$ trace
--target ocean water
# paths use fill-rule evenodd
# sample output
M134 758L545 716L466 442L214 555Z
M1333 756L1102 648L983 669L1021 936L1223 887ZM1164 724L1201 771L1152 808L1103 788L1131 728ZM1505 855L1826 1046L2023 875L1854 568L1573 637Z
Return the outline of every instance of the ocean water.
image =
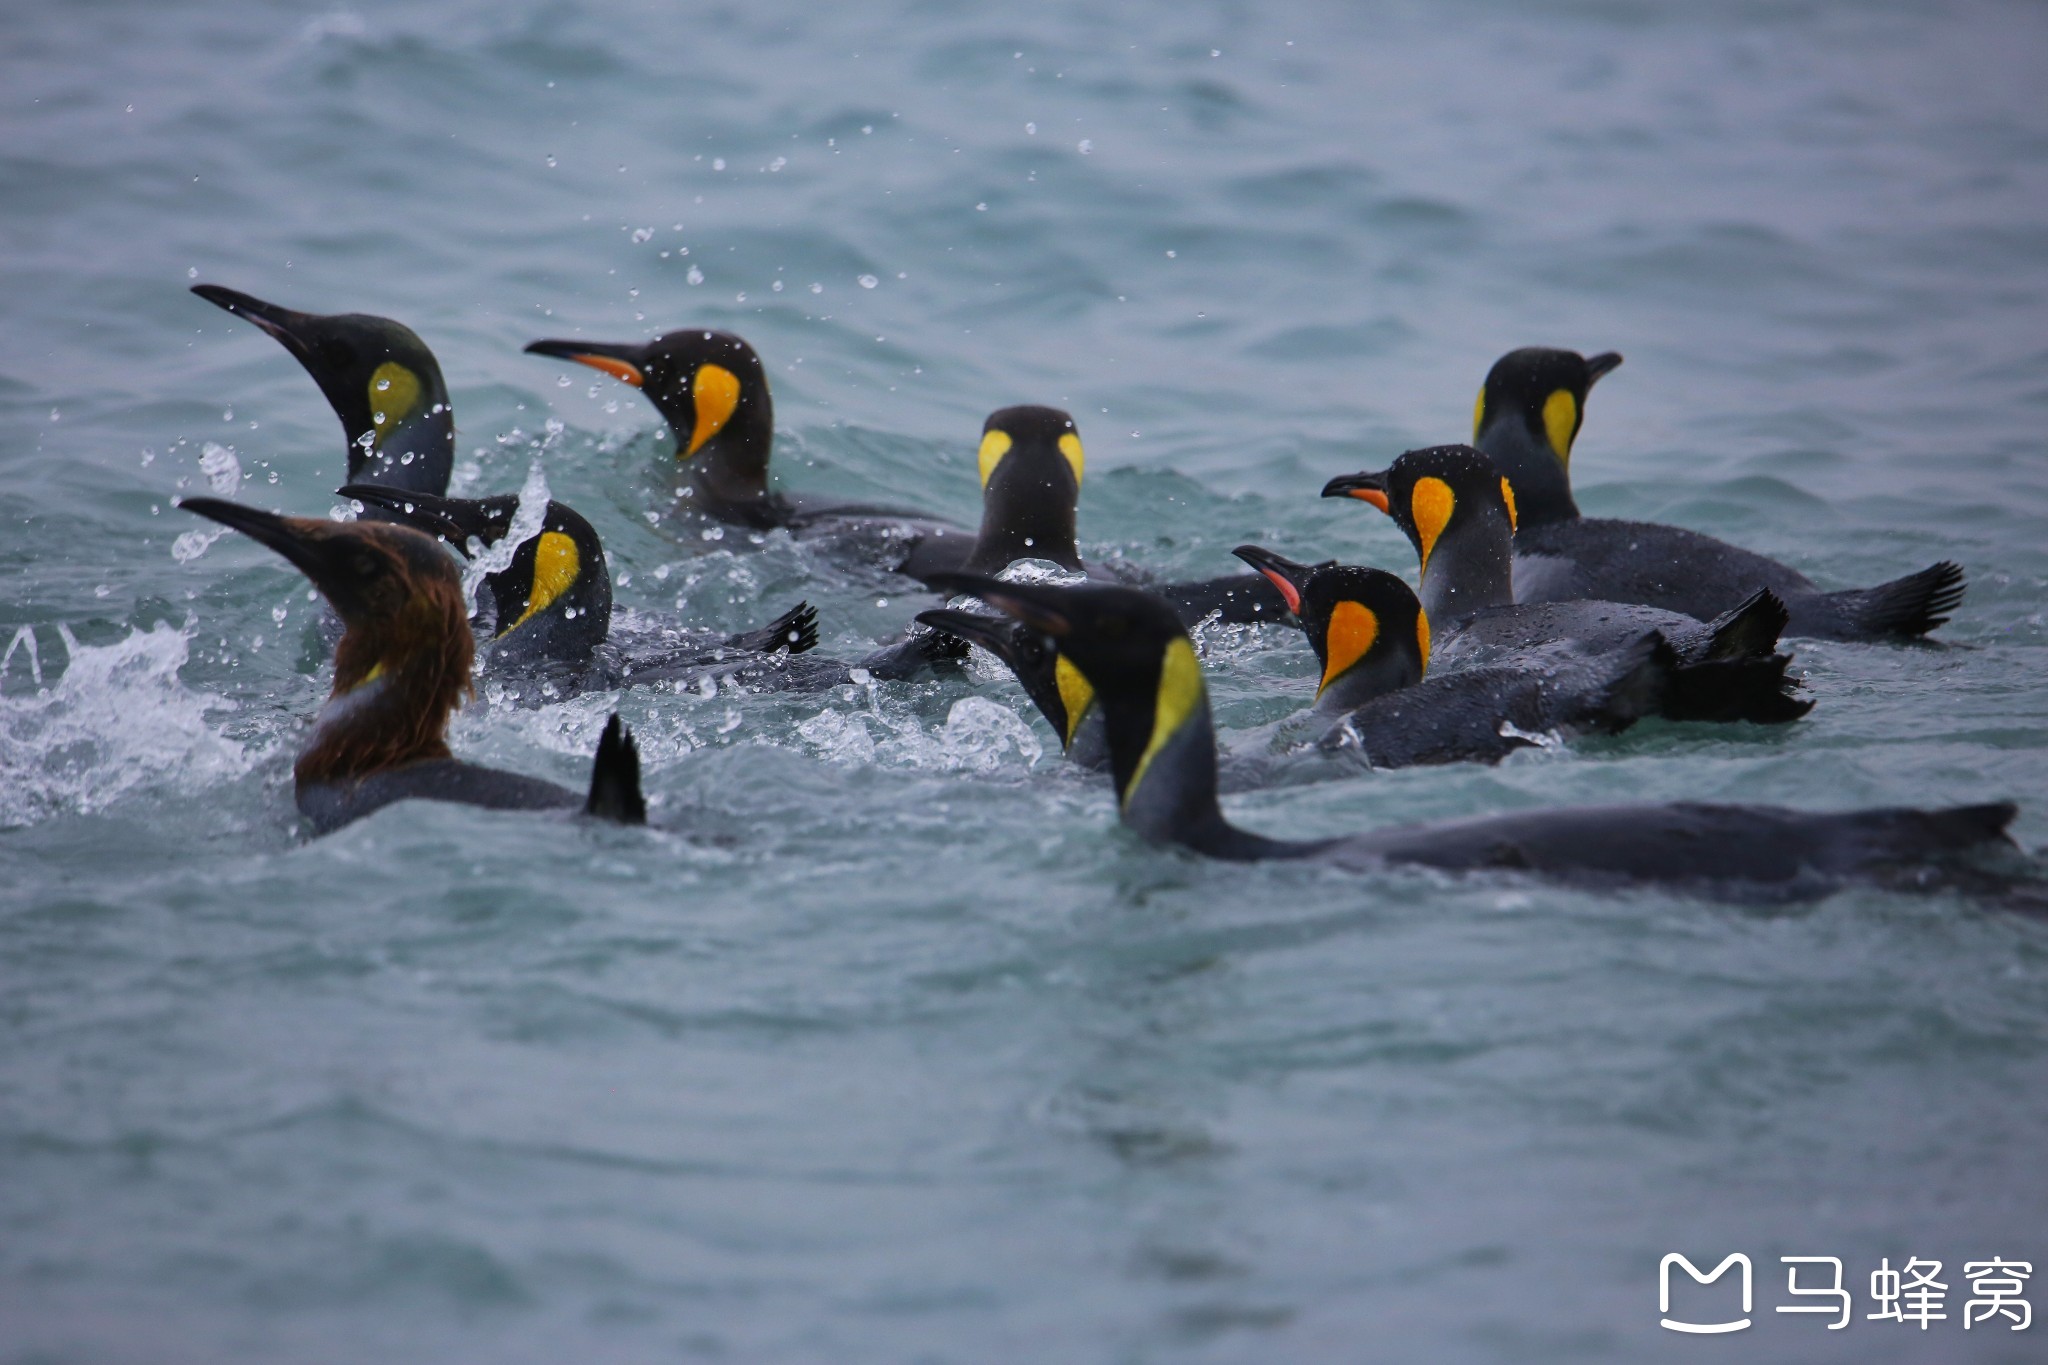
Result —
M1594 394L1574 467L1587 510L1697 526L1849 587L1958 558L1972 587L1938 646L1798 645L1816 711L1783 731L1656 726L1487 769L1381 773L1230 797L1233 818L1275 835L1587 800L1694 797L1810 805L2018 799L2023 845L2048 843L2048 464L2048 14L2022 3L1068 4L279 3L13 5L0 50L0 1092L0 1361L2030 1361L2043 1330L1961 1325L1966 1260L2048 1261L2048 925L1953 898L1855 892L1769 914L1660 893L1593 895L1518 882L1214 865L1138 845L1009 684L990 678L801 695L627 693L459 715L459 752L577 784L608 709L640 730L658 830L622 831L417 804L308 841L290 804L290 757L326 687L319 607L284 562L169 505L204 490L317 516L343 475L339 429L309 378L268 338L185 292L210 280L304 309L396 315L438 351L460 422L459 487L512 492L535 468L605 534L625 610L737 629L808 596L842 657L891 632L926 601L778 539L756 548L665 513L667 435L637 394L519 351L547 334L626 340L698 323L748 335L771 366L784 485L976 515L974 446L987 411L1022 401L1070 407L1088 446L1083 545L1178 573L1224 573L1236 542L1412 569L1390 522L1314 496L1324 478L1468 433L1473 391L1497 354L1530 343L1627 354ZM1313 687L1307 648L1284 631L1205 631L1201 643L1227 733L1280 717ZM1714 1340L1659 1329L1658 1261L1670 1252L1755 1262L1755 1326ZM1924 1330L1866 1319L1870 1271L1939 1258L1949 1317ZM1790 1255L1841 1257L1855 1322L1778 1314Z

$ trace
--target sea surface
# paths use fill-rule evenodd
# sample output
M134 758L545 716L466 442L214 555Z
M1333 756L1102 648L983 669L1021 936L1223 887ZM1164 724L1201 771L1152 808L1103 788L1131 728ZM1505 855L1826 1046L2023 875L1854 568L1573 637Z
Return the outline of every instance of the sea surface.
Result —
M1706 797L1815 807L2017 799L2022 845L2048 844L2048 10L1994 0L1749 3L794 3L65 1L0 18L0 1361L2038 1362L2048 1325L1962 1324L1966 1261L2028 1260L2048 1310L2048 924L1961 898L1861 892L1768 912L1664 893L1588 894L1515 880L1217 865L1139 844L1002 676L800 694L650 690L460 712L458 752L579 785L608 710L639 730L657 829L632 831L414 803L310 840L291 805L291 758L328 685L320 606L284 561L171 505L210 490L308 516L336 508L342 434L312 382L272 340L186 292L213 281L302 309L397 316L437 350L456 404L460 490L513 492L535 473L600 527L630 619L743 628L808 597L834 656L855 658L931 601L776 535L757 545L671 511L670 437L639 394L519 349L543 335L629 341L690 324L744 333L773 374L781 485L978 516L975 449L986 413L1019 402L1070 408L1087 446L1083 547L1188 577L1230 572L1237 542L1413 570L1406 542L1370 509L1315 497L1324 479L1468 434L1473 393L1498 354L1531 343L1627 355L1595 392L1573 466L1586 509L1716 532L1846 587L1957 558L1971 582L1957 619L1925 646L1797 645L1814 713L1787 729L1655 725L1482 768L1365 774L1230 796L1232 818L1276 836L1583 801ZM1316 669L1297 634L1208 628L1199 640L1225 735L1240 740L1308 699ZM1755 1263L1754 1326L1715 1340L1661 1330L1657 1270L1665 1253ZM1869 1318L1871 1271L1940 1259L1948 1316L1924 1329ZM1839 1257L1856 1320L1787 1315L1785 1255Z

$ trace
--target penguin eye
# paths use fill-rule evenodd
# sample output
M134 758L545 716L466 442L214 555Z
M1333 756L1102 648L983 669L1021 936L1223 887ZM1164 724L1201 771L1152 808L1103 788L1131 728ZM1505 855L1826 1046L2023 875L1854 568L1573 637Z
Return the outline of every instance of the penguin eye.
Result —
M382 577L388 572L389 567L384 557L368 549L358 549L351 555L350 568L353 575L363 582L370 582Z

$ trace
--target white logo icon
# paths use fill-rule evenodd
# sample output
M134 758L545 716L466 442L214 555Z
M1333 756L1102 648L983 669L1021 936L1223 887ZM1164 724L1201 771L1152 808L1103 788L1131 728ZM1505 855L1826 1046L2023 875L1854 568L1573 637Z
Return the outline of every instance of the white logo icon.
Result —
M1660 1312L1667 1315L1670 1311L1671 1270L1674 1264L1681 1267L1697 1284L1706 1285L1715 1282L1732 1266L1740 1266L1741 1308L1745 1316L1737 1320L1707 1324L1684 1322L1664 1316L1660 1323L1666 1329L1689 1334L1722 1334L1746 1329L1752 1324L1746 1315L1752 1310L1752 1266L1748 1257L1741 1253L1733 1253L1724 1258L1710 1273L1702 1273L1686 1256L1674 1252L1663 1256L1659 1270Z

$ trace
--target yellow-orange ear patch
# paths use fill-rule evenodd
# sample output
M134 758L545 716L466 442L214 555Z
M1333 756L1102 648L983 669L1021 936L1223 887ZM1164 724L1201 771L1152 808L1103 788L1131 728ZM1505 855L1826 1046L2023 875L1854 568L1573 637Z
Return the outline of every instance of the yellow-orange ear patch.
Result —
M644 383L644 374L639 368L624 360L606 356L585 353L571 356L571 360L602 371L623 382L635 387L642 387Z
M1060 436L1058 440L1058 448L1069 463L1073 471L1078 488L1083 479L1085 459L1082 444L1077 434L1069 432Z
M1430 627L1425 613L1418 608L1417 617L1417 634L1421 655L1422 672L1426 676L1430 660L1432 641Z
M1484 422L1485 410L1485 390L1483 386L1476 398L1475 403L1473 421L1473 440L1475 445Z
M741 389L740 380L730 371L713 363L699 367L693 379L691 393L696 416L695 424L684 457L693 456L727 424L738 405Z
M1065 730L1062 736L1063 747L1070 748L1082 722L1095 700L1094 690L1085 677L1063 654L1055 657L1055 681L1066 716Z
M548 607L573 585L579 576L581 567L580 553L574 540L566 534L549 530L540 536L536 550L533 579L526 608L518 620L500 631L500 637L511 632Z
M1433 477L1426 477L1417 481L1411 494L1410 508L1418 539L1421 567L1425 571L1434 545L1451 518L1455 504L1455 496L1446 481Z
M1375 612L1358 602L1345 599L1337 603L1332 611L1325 637L1325 668L1318 690L1318 696L1338 677L1350 669L1371 650L1379 635L1379 621Z
M978 453L978 460L981 484L985 489L997 466L1012 447L1013 442L1008 433L1000 429L991 429L984 434Z
M1518 518L1517 507L1511 483L1506 477L1502 477L1500 481L1503 499L1510 522L1511 530L1518 530Z
M385 436L408 416L418 405L422 391L420 380L412 370L394 361L386 361L373 372L368 393L375 443L380 447Z
M1579 420L1578 405L1571 391L1560 389L1551 393L1544 403L1543 418L1546 435L1553 452L1562 463L1568 464Z

